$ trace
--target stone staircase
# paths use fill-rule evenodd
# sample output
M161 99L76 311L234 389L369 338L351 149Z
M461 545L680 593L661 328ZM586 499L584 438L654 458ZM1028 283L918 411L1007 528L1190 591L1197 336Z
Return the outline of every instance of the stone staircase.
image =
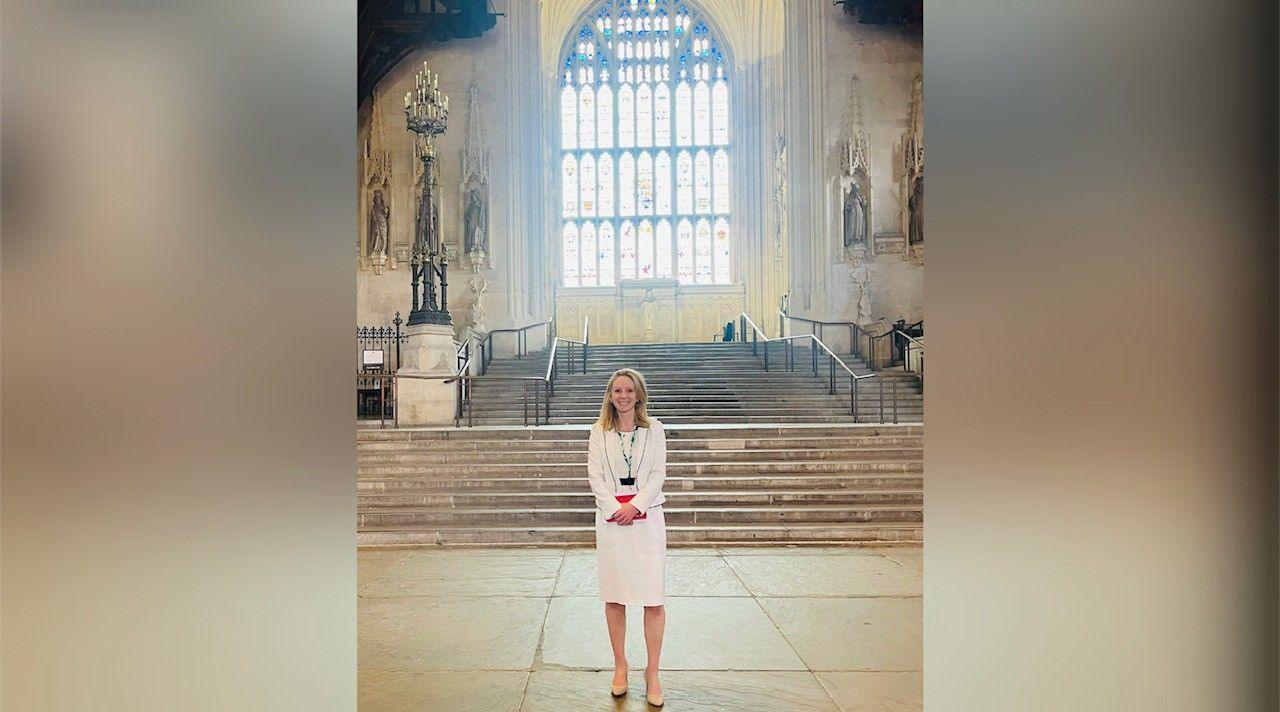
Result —
M668 471L664 492L669 545L887 544L920 542L922 529L923 401L921 382L914 375L885 371L859 385L858 424L851 415L848 378L837 379L837 395L829 394L829 358L821 352L815 377L809 350L795 348L791 372L782 346L773 346L768 373L749 345L734 343L601 345L590 347L588 373L558 373L549 426L525 427L520 382L490 380L477 382L470 406L476 427L357 431L358 543L363 546L424 545L593 545L594 507L585 472L588 429L598 416L607 377L625 365L644 372L650 387L649 413L668 425ZM548 353L492 362L487 376L544 376ZM891 388L898 390L897 424L882 423L878 381L885 381L884 420L892 420ZM850 358L844 360L858 373L868 373L865 364Z
M919 544L922 534L923 426L919 424L669 424L665 511L669 546L798 544L855 545ZM589 425L557 425L527 428L498 426L357 431L358 543L363 546L416 545L592 545L594 541L594 503L586 480L585 463ZM600 374L589 374L595 391L601 391ZM770 416L752 418L758 423Z
M650 389L649 413L667 424L854 423L849 396L850 386L847 374L837 367L836 396L829 393L830 358L820 350L816 377L809 349L796 347L789 372L787 355L781 343L770 347L770 371L764 371L762 354L753 355L749 343L712 343L594 345L589 349L588 373L559 371L550 408L550 424L591 424L597 419L607 378L616 368L632 367L644 374ZM899 371L881 371L876 378L859 382L857 409L859 422L894 422L893 391L897 391L896 423L923 421L923 387L917 376ZM475 424L520 426L525 420L521 385L515 382L477 381L469 407ZM544 351L527 354L523 359L494 360L486 376L544 376L549 353ZM840 358L858 374L871 373L865 364L851 356ZM879 383L884 381L883 403Z

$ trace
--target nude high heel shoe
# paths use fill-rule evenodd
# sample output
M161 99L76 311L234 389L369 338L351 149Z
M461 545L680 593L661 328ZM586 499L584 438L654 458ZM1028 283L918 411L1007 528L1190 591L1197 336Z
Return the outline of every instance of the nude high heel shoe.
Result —
M656 695L650 692L646 680L646 700L648 704L654 707L662 707L664 703L664 693L659 691Z
M620 688L615 688L611 686L611 695L615 698L620 698L626 695L628 691L628 686L625 685Z

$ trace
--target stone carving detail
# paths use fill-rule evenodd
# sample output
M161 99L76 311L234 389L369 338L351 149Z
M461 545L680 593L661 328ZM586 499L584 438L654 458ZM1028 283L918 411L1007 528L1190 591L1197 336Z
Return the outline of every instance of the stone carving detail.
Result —
M842 136L839 142L840 156L840 168L839 183L841 199L841 243L842 253L846 259L856 262L873 254L874 244L872 239L870 141L863 114L860 79L856 74L852 79Z
M484 274L492 268L489 237L489 159L483 115L480 108L480 86L473 80L468 89L467 122L463 148L461 194L463 225L462 248L472 271L467 280L472 292L471 325L477 332L487 333L487 313L483 300L492 283Z
M776 214L774 228L774 259L775 265L779 269L784 259L788 216L787 209L788 176L787 171L787 152L785 139L782 135L778 135L775 140L775 161L774 166L775 174L774 201Z
M903 138L903 179L902 190L907 226L907 249L903 252L909 261L918 264L922 263L924 251L923 225L924 209L924 159L923 136L923 88L922 77L917 75L914 80L907 134Z
M394 255L390 254L391 207L388 198L391 194L392 174L392 160L383 138L382 115L379 106L380 96L375 93L372 99L372 112L369 131L363 140L361 161L363 168L362 184L366 209L365 231L360 251L360 265L362 269L371 269L378 274L387 266L396 267Z
M463 249L472 261L474 269L479 269L489 252L489 156L486 144L486 134L480 107L480 88L474 80L468 90L467 128L465 135L462 165Z
M474 270L467 280L472 291L471 320L471 328L478 333L487 334L488 330L487 323L487 312L484 302L485 296L491 285L490 281L485 276L482 270Z
M852 277L851 304L856 315L855 320L859 325L867 325L873 322L873 309L871 287L871 283L875 275L874 271L864 265L853 270Z
M688 342L707 342L728 321L736 317L744 308L744 296L740 287L730 288L732 292L701 293L684 291L674 280L626 280L614 288L611 294L594 293L590 296L560 293L556 300L557 333L563 337L580 339L583 315L590 316L591 343Z

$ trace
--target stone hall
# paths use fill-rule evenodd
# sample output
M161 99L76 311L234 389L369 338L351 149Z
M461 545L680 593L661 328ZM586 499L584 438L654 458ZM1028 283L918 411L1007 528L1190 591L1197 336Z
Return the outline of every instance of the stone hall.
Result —
M608 695L614 664L599 595L594 498L587 477L588 437L613 372L630 367L645 375L648 411L665 427L666 625L661 672L667 710L921 710L924 386L924 104L921 3L905 0L360 0L358 41L357 184L359 214L352 245L357 280L356 389L359 696L361 710L645 710L645 634L638 609L626 621L631 693Z

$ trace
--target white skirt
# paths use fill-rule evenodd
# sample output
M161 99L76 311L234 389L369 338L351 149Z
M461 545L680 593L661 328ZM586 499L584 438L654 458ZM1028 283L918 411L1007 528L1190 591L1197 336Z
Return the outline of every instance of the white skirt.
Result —
M633 521L628 527L604 521L610 513L596 512L596 545L600 585L600 596L603 601L631 605L654 606L663 605L665 600L665 576L666 536L663 509L661 505L648 508L646 519ZM618 492L623 494L636 492L637 487L624 485Z

